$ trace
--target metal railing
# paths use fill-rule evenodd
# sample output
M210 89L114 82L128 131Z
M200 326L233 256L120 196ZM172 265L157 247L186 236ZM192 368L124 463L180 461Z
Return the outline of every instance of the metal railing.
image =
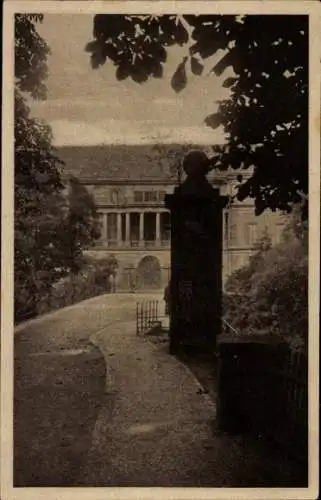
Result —
M136 332L137 336L146 334L151 331L154 327L160 326L159 315L159 300L144 300L136 303Z
M308 360L305 353L288 350L283 366L277 369L272 367L270 372L273 379L274 384L280 384L282 392L282 396L284 411L282 417L274 430L273 436L276 441L291 452L298 459L307 457L308 437Z
M265 429L265 434L284 448L299 460L305 461L307 456L308 414L308 362L307 355L300 351L293 351L286 343L274 344L269 340L269 336L253 334L253 331L249 332L254 344L258 341L270 346L270 350L255 350L239 349L237 344L242 345L243 335L225 320L222 320L222 333L226 335L227 343L230 337L236 339L235 348L229 350L230 354L225 359L221 359L219 371L223 368L229 372L229 383L234 384L233 379L239 387L243 378L245 386L249 385L248 392L257 395L258 406L248 403L241 397L240 402L233 405L237 407L239 403L254 425L256 420L261 418L260 413L264 409L268 424ZM275 416L275 406L283 409ZM271 352L266 358L264 352Z

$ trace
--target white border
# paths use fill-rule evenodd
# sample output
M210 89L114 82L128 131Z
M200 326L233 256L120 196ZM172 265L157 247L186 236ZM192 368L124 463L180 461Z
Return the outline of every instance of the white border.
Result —
M2 244L1 267L2 274L1 315L1 462L1 500L14 499L93 499L160 499L237 499L249 498L264 499L313 499L318 497L318 430L319 340L318 331L320 247L320 38L320 6L319 2L303 1L237 1L229 2L158 1L150 2L133 0L108 2L88 1L12 1L4 3L3 56L3 87L2 166ZM215 488L211 489L201 488L12 488L12 449L13 379L12 375L13 359L13 223L13 87L13 43L14 37L13 18L14 12L94 14L98 12L135 14L140 13L166 13L243 14L310 14L310 132L309 145L310 161L309 180L310 186L309 259L309 312L310 328L309 361L309 410L310 414L309 427L309 465L310 485L308 489L282 488Z
M189 0L161 0L157 1L135 0L121 0L102 1L94 0L90 1L78 0L63 0L59 1L41 0L30 1L26 0L7 0L4 5L7 16L15 12L24 13L55 13L96 14L97 12L104 13L127 14L148 14L152 13L157 14L174 14L178 12L186 14L193 14L197 13L208 14L260 14L317 14L319 11L318 4L310 0L301 1L297 0L264 0L260 1L254 0L244 1L240 0L234 1L218 1L214 2L207 0L199 0L195 1Z

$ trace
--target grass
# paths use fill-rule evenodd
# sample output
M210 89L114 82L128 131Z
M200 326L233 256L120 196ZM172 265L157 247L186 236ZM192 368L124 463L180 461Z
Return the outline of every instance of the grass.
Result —
M104 401L105 377L105 361L99 358L88 363L86 356L43 356L20 357L15 359L14 416L14 486L72 486L77 482L79 470L91 444L93 429L99 412Z

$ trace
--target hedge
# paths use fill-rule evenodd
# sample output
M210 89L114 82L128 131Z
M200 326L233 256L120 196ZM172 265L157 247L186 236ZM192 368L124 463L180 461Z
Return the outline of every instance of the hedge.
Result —
M101 261L87 260L81 270L78 274L71 274L62 279L47 289L39 290L35 289L37 303L35 312L29 313L28 305L28 301L34 301L36 297L30 297L28 293L23 289L15 289L15 322L17 323L35 316L41 315L56 309L62 308L92 297L102 294L110 292L109 278L111 274L115 269L115 262L112 257Z
M226 284L226 292L223 297L223 303L224 319L233 326L239 335L248 334L258 335L273 334L287 340L292 348L307 349L308 331L308 255L306 239L291 233L286 232L282 242L275 246L260 244L256 252L250 260L249 264L231 275Z

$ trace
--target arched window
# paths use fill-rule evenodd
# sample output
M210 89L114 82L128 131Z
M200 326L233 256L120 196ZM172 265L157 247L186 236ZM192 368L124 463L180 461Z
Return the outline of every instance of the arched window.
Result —
M160 288L161 284L161 269L160 264L157 258L153 256L145 256L140 262L137 268L137 284L139 288L152 289L156 289Z

